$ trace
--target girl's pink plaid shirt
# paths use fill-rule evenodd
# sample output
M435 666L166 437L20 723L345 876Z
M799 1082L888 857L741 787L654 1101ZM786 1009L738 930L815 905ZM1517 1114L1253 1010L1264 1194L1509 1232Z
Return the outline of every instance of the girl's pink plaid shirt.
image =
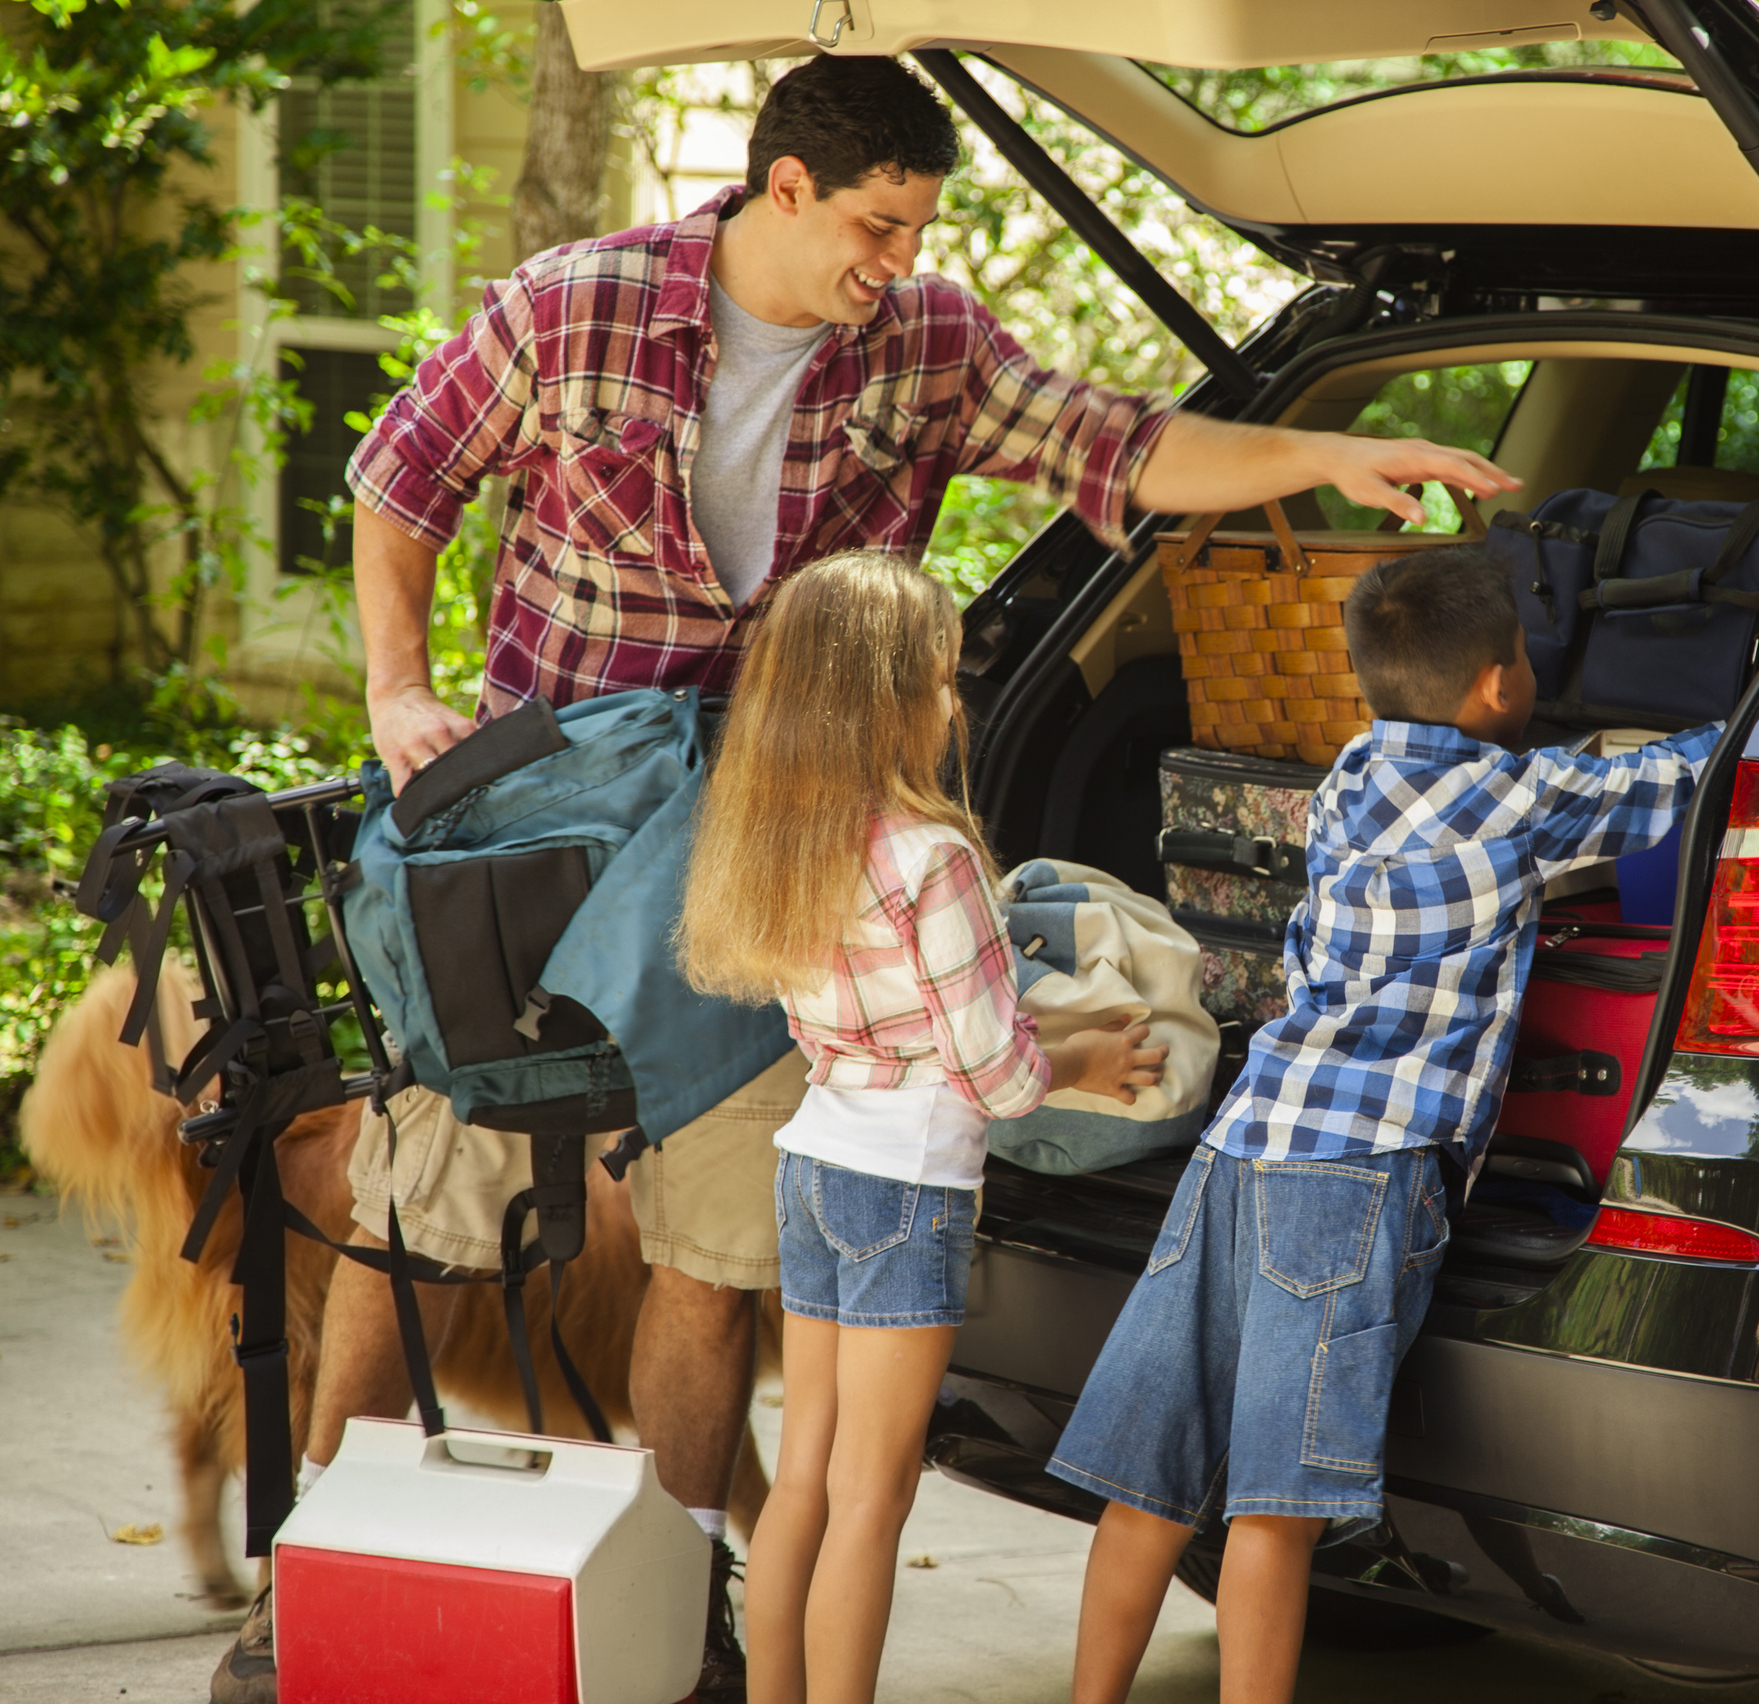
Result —
M1018 1010L1015 968L1005 926L971 843L952 829L889 817L877 820L853 920L824 983L814 991L783 996L791 1030L812 1063L808 1082L838 1089L915 1088L944 1083L991 1119L1019 1117L1039 1106L1050 1086L1050 1063L1037 1042L1033 1018Z

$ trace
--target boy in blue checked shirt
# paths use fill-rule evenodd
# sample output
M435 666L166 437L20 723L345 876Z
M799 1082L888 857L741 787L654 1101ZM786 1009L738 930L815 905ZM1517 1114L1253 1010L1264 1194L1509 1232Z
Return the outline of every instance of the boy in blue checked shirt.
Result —
M1293 1696L1313 1546L1364 1532L1381 1519L1385 1422L1394 1372L1420 1327L1448 1237L1447 1203L1476 1171L1502 1099L1546 880L1570 868L1651 847L1680 819L1721 726L1704 727L1609 760L1545 749L1516 754L1536 691L1506 573L1482 550L1461 546L1381 564L1361 578L1344 609L1350 655L1376 722L1346 748L1311 802L1307 848L1309 891L1289 920L1284 956L1291 1010L1254 1035L1246 1064L1181 1181L1148 1264L1114 1328L1048 1470L1107 1499L1085 1574L1073 1704L1123 1704L1184 1544L1218 1512L1230 1523L1217 1603L1223 1704L1284 1704Z

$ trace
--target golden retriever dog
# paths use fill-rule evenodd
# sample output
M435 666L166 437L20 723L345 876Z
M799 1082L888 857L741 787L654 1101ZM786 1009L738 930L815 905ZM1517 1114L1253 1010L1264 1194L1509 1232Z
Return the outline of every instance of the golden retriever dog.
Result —
M229 1195L198 1264L182 1261L178 1252L209 1176L177 1131L189 1110L153 1090L147 1052L116 1040L136 984L129 970L103 971L55 1028L20 1114L25 1148L41 1174L92 1220L122 1225L135 1269L122 1299L121 1331L133 1359L162 1390L173 1420L183 1499L182 1530L207 1599L217 1607L238 1607L249 1597L228 1563L218 1520L222 1487L244 1463L243 1390L227 1327L241 1294L229 1281L240 1237L241 1211L236 1189ZM562 1300L562 1331L576 1364L614 1428L632 1431L629 1368L635 1323L648 1279L625 1186L589 1166L587 1246L570 1269ZM529 1425L507 1336L498 1284L462 1285L455 1321L433 1369L443 1399L465 1405L503 1429L522 1432ZM284 1194L329 1237L344 1242L354 1228L346 1169L360 1125L359 1103L302 1115L274 1144ZM286 1313L294 1458L303 1455L309 1425L325 1303L336 1254L291 1231L286 1236ZM549 1346L549 1282L536 1275L525 1291L533 1352L547 1427L557 1436L589 1436ZM189 972L167 959L157 995L165 1054L185 1058L200 1029L190 1009L198 991ZM769 1489L748 1428L737 1468L729 1515L748 1535ZM779 1363L779 1321L773 1292L761 1313L760 1358L770 1369Z

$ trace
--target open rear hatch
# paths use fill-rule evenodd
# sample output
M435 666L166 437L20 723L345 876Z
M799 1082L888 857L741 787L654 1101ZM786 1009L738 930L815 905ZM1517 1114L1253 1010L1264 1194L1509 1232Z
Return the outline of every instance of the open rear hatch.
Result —
M1745 0L1602 0L1592 7L1529 0L1091 0L1080 8L1042 0L678 0L644 9L609 8L594 0L561 0L582 67L595 69L810 53L915 54L939 79L954 50L978 54L1150 167L1187 200L1316 279L1485 292L1710 300L1751 298L1759 266L1759 15ZM1190 105L1148 67L1222 70L1447 55L1548 42L1659 42L1685 69L1671 71L1612 66L1426 80L1325 106L1252 133L1227 128Z

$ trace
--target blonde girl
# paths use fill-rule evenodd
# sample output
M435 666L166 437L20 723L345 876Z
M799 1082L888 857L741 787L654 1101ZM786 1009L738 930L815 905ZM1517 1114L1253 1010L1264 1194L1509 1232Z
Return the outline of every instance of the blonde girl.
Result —
M681 963L697 988L757 1003L779 997L812 1070L801 1111L777 1136L785 1379L781 1454L774 1487L752 1540L745 1585L750 1704L869 1704L889 1614L899 1534L913 1501L928 1420L962 1317L989 1120L1026 1114L1053 1088L1079 1088L1126 1100L1160 1077L1165 1050L1142 1047L1147 1028L1086 1032L1047 1050L1017 1007L1012 952L992 894L995 870L963 793L965 729L954 681L961 627L946 589L896 557L856 551L809 566L780 588L747 654L702 803L679 933ZM941 781L951 750L961 782L957 802Z

